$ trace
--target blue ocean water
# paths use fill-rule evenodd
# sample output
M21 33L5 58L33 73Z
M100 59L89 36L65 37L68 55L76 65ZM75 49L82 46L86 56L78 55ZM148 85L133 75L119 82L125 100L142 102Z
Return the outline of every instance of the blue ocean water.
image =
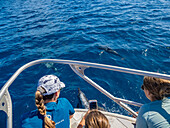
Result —
M106 64L124 67L161 73L170 74L170 1L168 0L118 0L89 0L87 1L71 0L6 0L0 0L0 87L1 88L18 68L27 63L34 60L44 58L76 60L83 61ZM44 75L49 74L56 74L66 84L66 88L61 93L61 97L66 97L76 108L77 100L77 88L79 87L86 95L88 99L97 99L100 105L108 111L119 113L127 115L127 112L90 85L84 81L72 71L68 65L54 64L40 64L27 69L21 73L9 88L13 103L13 124L14 128L18 128L20 124L20 117L23 113L36 108L34 102L34 94L38 79ZM149 102L140 88L143 77L139 76L96 69L87 69L86 74L93 80L109 92L115 96L142 103ZM97 46L106 46L116 51L120 56L102 50ZM0 112L1 118L0 123L0 127L6 127L5 114ZM138 107L133 109L137 111Z

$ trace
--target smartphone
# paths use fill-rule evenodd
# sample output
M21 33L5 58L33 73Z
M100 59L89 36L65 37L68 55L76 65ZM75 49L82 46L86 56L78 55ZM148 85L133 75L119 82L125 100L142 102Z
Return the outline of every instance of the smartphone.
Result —
M89 100L89 108L90 110L94 109L98 109L98 107L97 100Z

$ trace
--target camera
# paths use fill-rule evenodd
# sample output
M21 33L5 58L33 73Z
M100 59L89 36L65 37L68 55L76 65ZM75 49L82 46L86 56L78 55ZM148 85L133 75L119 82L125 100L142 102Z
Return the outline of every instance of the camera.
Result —
M89 100L89 108L90 110L94 109L98 109L98 107L97 100Z

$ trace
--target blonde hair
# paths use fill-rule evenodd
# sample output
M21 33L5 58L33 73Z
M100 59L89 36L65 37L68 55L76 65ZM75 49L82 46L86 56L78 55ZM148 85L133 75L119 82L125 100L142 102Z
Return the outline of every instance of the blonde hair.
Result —
M96 110L92 110L87 116L85 120L85 128L110 128L110 125L108 120L105 115L100 112L101 111Z
M45 108L43 96L40 91L36 91L35 96L35 103L37 107L39 112L40 112L40 114L44 116L44 122L45 128L55 128L55 122L50 119L46 116L46 108Z
M157 100L161 100L165 97L169 97L170 95L170 81L168 80L157 78L153 77L145 76L143 82L144 89L145 87L152 95L153 93L153 98L155 98Z

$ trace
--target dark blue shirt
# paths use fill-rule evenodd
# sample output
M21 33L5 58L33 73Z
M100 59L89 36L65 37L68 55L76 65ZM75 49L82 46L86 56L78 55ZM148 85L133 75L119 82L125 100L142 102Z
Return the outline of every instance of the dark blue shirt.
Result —
M70 126L70 121L69 116L75 113L74 109L68 100L64 98L59 98L57 101L57 103L53 102L48 102L50 103L45 104L47 112L46 115L55 122L56 126L56 128L69 128ZM33 110L33 111L26 113L21 117L21 127L24 128L44 128L44 116L41 115L38 110Z

